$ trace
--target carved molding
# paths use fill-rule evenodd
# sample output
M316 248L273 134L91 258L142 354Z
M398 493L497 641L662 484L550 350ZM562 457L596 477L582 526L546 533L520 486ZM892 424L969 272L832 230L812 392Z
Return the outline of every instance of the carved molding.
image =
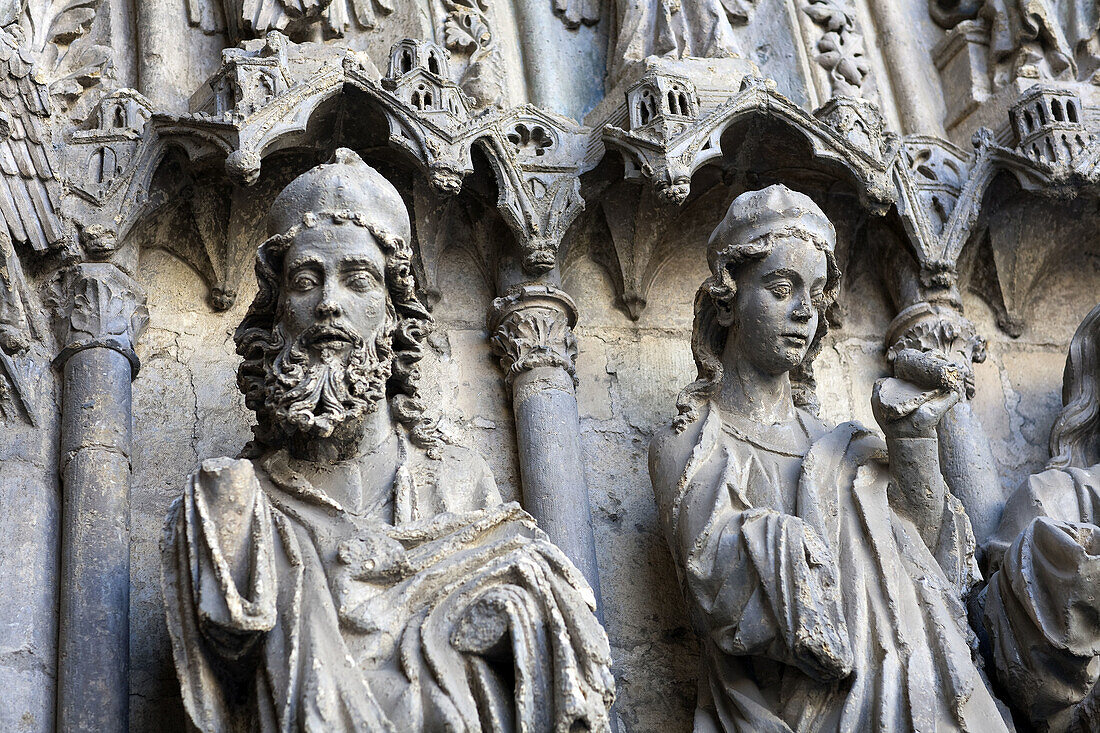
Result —
M489 313L488 323L492 350L500 359L507 383L511 384L520 373L541 367L554 367L562 369L576 382L575 364L578 352L576 339L572 331L577 319L576 305L567 293L552 286L536 284L526 284L515 287L503 296L495 299Z
M936 145L943 155L941 162L950 164L951 174L965 171L965 179L955 195L957 181L938 178L942 172L910 161L910 166L895 165L894 174L898 195L897 210L923 271L931 277L943 276L942 287L954 285L954 273L962 249L972 236L981 214L988 188L1001 173L1011 174L1024 190L1051 196L1070 198L1086 188L1095 187L1100 178L1100 150L1094 144L1088 153L1059 160L1048 160L1041 156L1034 157L997 143L989 130L982 128L973 137L975 153L959 159L950 146L939 141ZM928 142L926 138L906 138L918 147ZM930 198L939 198L940 206L926 206ZM947 205L952 208L945 219ZM933 173L930 180L924 173Z
M603 128L603 143L622 151L628 162L626 178L648 178L661 200L679 205L687 198L692 174L705 164L722 156L721 137L732 124L748 118L763 117L782 122L802 135L810 144L814 156L838 163L849 171L866 206L883 214L896 199L896 191L890 180L890 170L900 148L896 136L884 130L877 110L872 104L856 100L834 100L811 115L774 90L774 84L758 77L746 76L738 93L709 112L702 112L688 80L681 80L653 65L628 97L629 113L618 117L631 120L628 130L610 123ZM662 96L652 95L658 102L654 115L645 119L638 112L646 98L639 90L648 87L663 92ZM683 87L684 104L681 112L669 111L666 87Z
M145 293L133 279L112 263L80 263L59 272L50 283L50 299L53 310L55 329L62 348L53 363L60 368L74 353L91 348L109 348L122 354L130 361L132 376L136 378L140 365L134 349L136 342L146 327L149 319Z

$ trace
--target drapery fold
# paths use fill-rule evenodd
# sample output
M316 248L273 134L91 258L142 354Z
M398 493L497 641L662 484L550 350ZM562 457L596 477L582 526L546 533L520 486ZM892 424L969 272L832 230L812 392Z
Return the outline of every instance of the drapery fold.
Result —
M829 431L819 427L804 457L770 451L727 426L713 405L682 437L695 442L677 485L656 491L661 515L703 645L707 668L707 688L696 714L696 731L1004 731L1010 728L981 671L962 598L978 580L973 537L960 502L948 493L936 547L927 547L917 527L889 504L889 477L882 440L851 422ZM753 505L790 495L789 504ZM794 474L797 487L793 494L784 485Z
M608 730L607 711L613 698L609 644L595 616L595 598L581 575L516 503L418 517L395 526L349 513L323 500L280 460L264 462L270 473L245 460L220 459L203 464L172 511L163 546L163 570L168 622L186 709L199 729L213 731L570 731L575 724L594 731ZM218 546L217 523L208 508L209 497L232 483L252 486L247 579L238 586ZM426 486L408 484L446 471L424 469L413 462L404 469L407 482L394 489L423 497Z

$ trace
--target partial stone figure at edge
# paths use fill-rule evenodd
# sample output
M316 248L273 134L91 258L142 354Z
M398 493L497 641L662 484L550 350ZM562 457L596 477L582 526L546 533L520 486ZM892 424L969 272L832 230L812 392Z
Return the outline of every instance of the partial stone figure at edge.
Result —
M828 327L823 313L837 296L841 277L834 258L835 229L811 198L778 185L738 196L711 237L707 253L712 275L697 293L692 346L700 377L680 394L678 419L652 440L649 465L661 518L702 648L704 664L695 719L695 731L1012 731L1009 715L993 696L978 660L976 637L969 627L964 599L979 581L973 535L963 507L946 486L940 472L936 424L958 399L963 382L951 379L947 360L912 351L908 381L890 378L877 383L871 403L888 441L853 422L831 429L815 416L811 365Z
M579 572L517 504L503 504L489 469L478 454L445 442L427 418L418 388L418 363L432 317L418 299L412 268L408 210L392 185L349 150L339 149L333 162L301 174L276 198L269 216L270 239L257 251L258 294L234 338L243 360L237 380L259 422L245 459L210 459L196 472L168 518L163 549L163 585L175 663L186 709L194 725L203 731L300 730L353 731L606 731L613 692L608 641L596 618L594 595Z
M1051 459L1045 471L1030 477L1007 501L999 528L984 546L989 583L980 597L981 619L989 636L991 661L999 679L1012 696L1014 703L1041 732L1100 731L1100 480L1100 304L1086 316L1071 341L1063 386L1064 407L1051 430Z

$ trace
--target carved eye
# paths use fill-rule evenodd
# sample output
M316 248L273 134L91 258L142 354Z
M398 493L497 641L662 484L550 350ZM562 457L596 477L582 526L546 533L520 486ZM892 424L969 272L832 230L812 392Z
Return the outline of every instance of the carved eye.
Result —
M357 291L364 292L376 289L379 284L378 278L374 274L367 270L358 270L349 274L346 280L347 287Z
M320 285L320 279L316 274L308 270L304 270L297 273L292 277L290 285L296 291L304 292L312 289Z
M792 293L792 287L790 283L782 281L771 284L769 289L777 299L785 299L790 297Z

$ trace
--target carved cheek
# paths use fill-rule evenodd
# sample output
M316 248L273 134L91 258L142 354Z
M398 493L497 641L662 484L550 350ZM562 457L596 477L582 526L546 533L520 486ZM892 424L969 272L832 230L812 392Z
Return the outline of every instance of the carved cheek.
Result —
M296 335L313 323L316 318L315 310L318 299L319 288L305 293L290 292L285 296L283 312L283 319L284 323L292 334Z
M372 292L359 296L358 311L362 321L365 326L376 327L381 324L384 319L385 313L385 296L380 292Z

